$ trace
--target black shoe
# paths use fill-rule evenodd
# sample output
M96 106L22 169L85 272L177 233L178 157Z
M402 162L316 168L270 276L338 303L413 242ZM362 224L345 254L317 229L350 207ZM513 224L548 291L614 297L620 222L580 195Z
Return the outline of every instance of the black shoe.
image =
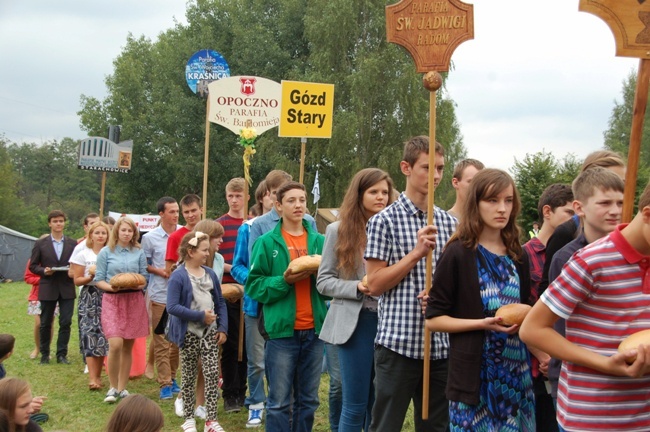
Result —
M58 357L57 358L57 363L62 364L70 364L69 360L64 356L60 356Z
M244 407L245 406L245 402L246 396L244 395L242 395L237 398L237 402L240 407Z
M239 412L241 411L241 407L238 403L237 398L227 398L225 399L224 400L224 410L226 413Z
M49 356L42 356L40 362L41 365L45 365L50 363Z

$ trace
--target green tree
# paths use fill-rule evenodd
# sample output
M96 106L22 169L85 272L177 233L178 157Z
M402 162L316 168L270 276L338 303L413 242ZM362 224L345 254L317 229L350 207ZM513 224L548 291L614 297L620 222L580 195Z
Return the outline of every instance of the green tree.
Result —
M8 148L9 143L4 136L0 136L0 224L21 232L32 235L37 235L42 218L37 209L26 205L20 197L18 188L20 177L13 167Z
M574 154L569 154L561 161L556 160L553 155L544 151L528 154L520 161L515 158L515 163L510 170L513 175L515 183L521 199L521 211L519 217L519 224L526 231L532 226L532 222L536 221L540 222L537 209L539 199L545 188L554 183L561 183L570 184L579 172L579 164Z
M405 185L399 169L402 142L410 136L428 133L428 94L406 50L385 42L385 1L313 0L247 0L235 2L223 0L195 0L188 3L186 25L178 25L160 35L156 41L129 36L122 52L114 62L114 71L106 81L108 95L102 102L90 96L82 96L81 126L92 134L103 134L109 124L122 125L122 139L134 139L133 169L129 175L113 175L107 185L107 202L125 211L150 211L160 195L179 196L189 192L200 193L202 188L205 102L188 89L182 73L188 58L199 49L210 48L219 51L227 60L233 75L256 75L279 81L286 80L335 83L335 113L332 139L311 139L307 145L305 184L311 189L316 169L320 170L321 206L338 206L351 177L362 167L377 166L390 172L401 190ZM243 175L242 151L231 132L213 124L210 137L209 216L225 212L224 187L230 178ZM257 182L271 169L284 169L298 179L300 159L300 140L277 137L273 130L261 135L256 144L258 152L252 159L252 176ZM448 167L465 155L454 103L442 90L437 103L437 139L446 146ZM450 174L449 170L437 195L437 204L449 206Z
M100 185L98 172L82 171L77 168L78 141L65 137L61 142L54 141L39 145L33 143L29 144L11 144L8 148L8 153L13 168L18 175L16 183L17 195L23 204L35 212L40 221L39 226L31 228L30 233L34 235L34 231L39 235L47 226L45 217L50 210L61 209L66 213L70 221L66 232L77 235L81 233L81 222L86 213L98 211L99 207Z
M623 82L622 91L622 101L614 101L614 107L608 123L608 128L604 133L604 145L607 149L618 152L627 160L629 148L633 114L634 100L637 80L636 71L632 70ZM650 177L650 110L646 110L643 129L641 147L639 158L639 170L637 178L636 195L638 197L647 184Z

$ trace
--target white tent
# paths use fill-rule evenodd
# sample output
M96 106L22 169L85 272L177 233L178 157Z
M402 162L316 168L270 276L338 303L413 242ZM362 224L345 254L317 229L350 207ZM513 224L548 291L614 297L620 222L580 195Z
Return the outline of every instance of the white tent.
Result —
M36 238L19 232L0 225L0 272L4 277L15 281L24 280L24 274L27 262L30 258L32 249L35 242Z

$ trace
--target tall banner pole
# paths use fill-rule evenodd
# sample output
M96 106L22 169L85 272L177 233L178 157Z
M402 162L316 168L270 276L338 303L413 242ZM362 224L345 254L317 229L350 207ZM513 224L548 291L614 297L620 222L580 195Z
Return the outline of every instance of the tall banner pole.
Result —
M474 38L473 15L473 5L464 3L459 0L442 0L438 2L422 2L415 0L403 0L386 8L387 41L401 45L410 53L415 63L417 72L424 73L423 84L430 93L429 136L429 160L427 214L428 225L434 225L434 200L436 99L438 90L442 84L442 78L438 72L448 71L452 53L460 43ZM428 419L431 334L424 324L423 357L423 378L422 419ZM426 256L426 276L424 290L428 292L432 286L433 262L433 249Z
M210 99L209 96L206 100L206 115L205 130L204 153L204 161L203 184L203 207L202 209L204 218L207 217L208 185L209 150L210 142L210 123L211 123L209 119L210 115Z
M650 60L646 59L641 59L639 63L634 101L632 122L628 155L628 161L626 173L622 220L625 224L629 222L633 219L633 210L635 198L639 161L643 132L644 120L647 106L650 77Z
M433 225L434 221L434 193L435 159L436 125L437 91L442 84L442 78L438 72L428 72L423 79L424 87L430 92L429 131L429 159L428 182L427 221L427 225ZM423 419L428 419L429 391L430 361L426 361L430 358L431 346L431 338L430 331L425 325L424 330L424 351L423 388L422 411ZM426 276L425 285L428 290L432 287L433 264L433 251L430 250L426 258Z
M307 138L305 137L301 137L301 152L300 167L299 182L304 185L304 168L306 153L306 148Z
M100 218L103 218L104 214L105 193L106 179L106 171L102 172L101 189L100 204L100 208L99 212Z
M637 76L637 84L635 94L625 184L622 221L629 222L633 217L633 211L636 192L637 178L644 119L647 105L650 74L650 3L644 0L632 1L610 0L579 0L579 10L590 13L599 17L607 24L614 36L617 56L640 58Z

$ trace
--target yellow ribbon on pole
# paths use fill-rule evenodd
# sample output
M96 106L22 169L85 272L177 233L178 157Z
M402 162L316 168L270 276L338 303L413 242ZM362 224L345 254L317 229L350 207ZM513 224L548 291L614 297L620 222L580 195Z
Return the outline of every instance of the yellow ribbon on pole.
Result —
M251 164L250 159L256 152L255 148L251 145L249 146L245 146L243 157L244 169L244 176L246 181L248 182L249 186L252 186L252 179L249 172L250 164Z
M239 144L244 147L243 161L244 165L244 176L249 185L252 186L252 179L250 176L250 159L256 152L254 143L257 136L257 132L254 128L248 127L240 130L239 140Z

